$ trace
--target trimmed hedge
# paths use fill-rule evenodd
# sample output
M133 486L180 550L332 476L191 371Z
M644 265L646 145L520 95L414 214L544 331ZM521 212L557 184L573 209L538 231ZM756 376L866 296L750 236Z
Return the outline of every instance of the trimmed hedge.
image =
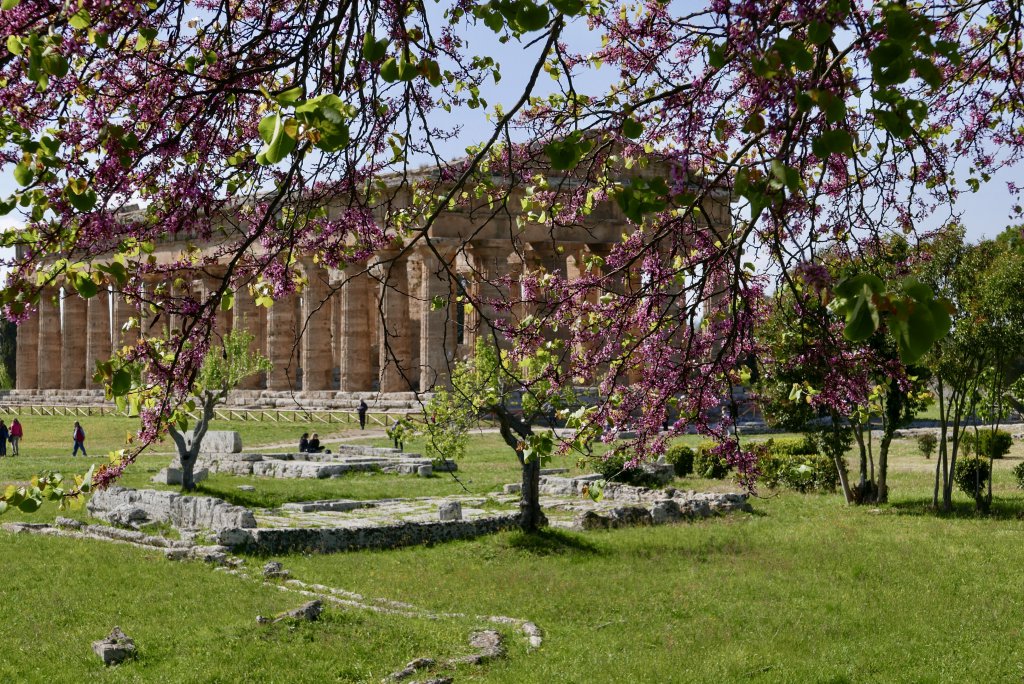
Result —
M958 459L954 469L954 480L960 490L975 499L980 499L987 491L987 485L990 472L987 458L967 457Z
M761 473L759 481L770 488L784 487L803 493L811 491L835 491L839 483L839 476L834 463L829 457L814 452L805 454L809 440L770 440L755 446L758 468ZM793 442L805 442L794 446ZM780 450L778 442L783 442ZM798 453L790 453L796 449Z
M693 462L693 471L696 476L708 479L723 479L727 476L731 469L728 463L712 451L717 445L711 442L705 442L698 446Z
M676 445L667 449L665 454L667 462L673 465L676 477L686 477L694 472L694 459L695 455L694 450L689 447L682 445Z
M1012 446L1013 439L1011 434L1001 430L997 430L993 433L990 429L983 429L978 430L977 437L977 447L975 447L975 434L973 430L966 431L961 438L961 445L966 454L973 453L980 457L1000 459L1006 455Z

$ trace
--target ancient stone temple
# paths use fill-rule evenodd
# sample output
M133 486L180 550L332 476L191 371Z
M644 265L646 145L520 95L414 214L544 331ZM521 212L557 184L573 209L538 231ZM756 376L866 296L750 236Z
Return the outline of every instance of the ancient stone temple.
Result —
M506 212L462 210L441 215L429 231L429 246L422 240L377 253L371 261L342 270L328 269L307 258L300 263L308 284L300 294L277 300L271 308L257 306L248 288L237 288L232 310L218 312L219 333L241 325L255 336L254 345L273 362L272 372L246 380L235 403L256 404L259 396L285 396L310 406L349 405L354 393L421 393L447 383L452 362L468 354L481 331L481 320L491 318L492 311L477 312L459 302L458 292L469 291L488 298L519 298L519 293L503 291L498 282L515 283L517 273L542 267L571 277L582 268L587 254L606 256L628 225L615 203L606 202L589 215L586 227L520 226L512 208L520 205L513 197ZM37 313L18 329L16 385L19 393L33 390L98 391L91 378L95 362L109 357L113 349L131 341L136 332L122 330L128 318L141 316L137 305L111 293L84 300L75 293L51 288L43 292ZM180 258L187 242L170 237L157 246L155 257L164 264ZM705 211L714 227L727 227L730 221L727 195ZM219 272L207 268L202 278L185 286L200 294L219 285ZM141 322L151 334L179 323L158 318Z

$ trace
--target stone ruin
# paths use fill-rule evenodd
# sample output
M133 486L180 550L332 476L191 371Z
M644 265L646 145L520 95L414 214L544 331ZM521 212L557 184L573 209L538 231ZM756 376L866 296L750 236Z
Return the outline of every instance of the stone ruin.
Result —
M195 466L195 481L199 482L212 473L279 478L320 479L343 476L347 473L373 471L429 477L435 472L455 472L458 464L452 460L434 460L415 453L404 453L395 449L343 444L331 446L331 453L271 452L243 453L241 439L236 431L209 431L203 441L203 448ZM157 484L181 485L181 467L176 461L152 478Z
M324 553L372 548L380 549L468 538L518 527L518 494L506 493L482 496L399 498L367 501L334 500L287 503L276 509L251 510L210 497L191 497L169 492L112 487L94 494L87 505L90 513L113 524L132 527L151 522L167 522L182 530L208 530L208 536L224 549L270 555L296 551ZM583 492L599 477L595 475L575 478L544 476L541 481L541 503L553 527L581 530L659 524L701 518L749 508L746 495L735 493L696 493L672 489L654 490L611 483L605 486L601 501L594 501Z

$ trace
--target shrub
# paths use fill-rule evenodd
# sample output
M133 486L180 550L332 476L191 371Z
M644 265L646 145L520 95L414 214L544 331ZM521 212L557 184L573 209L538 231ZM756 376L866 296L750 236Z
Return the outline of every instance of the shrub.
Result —
M1016 479L1019 488L1024 490L1024 462L1022 462L1013 468L1013 474Z
M765 442L773 453L794 456L799 455L813 455L818 453L818 449L814 439L810 436L805 436L797 438L773 438Z
M607 457L597 456L592 459L592 464L597 472L606 480L639 487L658 488L662 483L654 473L644 469L640 465L630 468L625 468L632 455L624 453L611 453Z
M726 477L730 470L729 464L712 450L718 445L708 442L700 445L697 450L693 462L693 471L695 475L709 479L722 479Z
M987 459L975 457L966 457L957 460L954 470L954 480L960 490L977 500L982 498L987 487L987 483L990 473Z
M681 445L676 445L669 448L666 452L666 461L672 464L677 477L686 477L694 472L694 452L691 448Z
M974 453L981 457L1000 459L1008 453L1013 443L1013 439L1010 433L1000 430L993 431L988 429L982 429L977 432L977 444L975 444L975 434L973 430L966 431L961 438L961 443L965 454Z
M931 454L935 452L938 442L937 436L933 432L928 432L919 435L917 438L917 444L919 449L926 459L930 459Z
M777 443L772 439L762 444L754 446L754 450L757 455L758 468L761 473L760 481L770 488L785 487L799 492L818 491L834 491L838 485L839 479L834 463L829 457L816 453L788 453L792 445L784 444L782 450L777 449ZM793 442L799 440L778 440L786 442Z

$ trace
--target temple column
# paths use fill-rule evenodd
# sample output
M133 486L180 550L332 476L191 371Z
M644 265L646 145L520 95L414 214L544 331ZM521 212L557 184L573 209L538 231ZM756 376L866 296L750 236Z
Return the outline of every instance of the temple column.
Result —
M93 380L97 361L107 361L111 355L110 304L110 298L105 285L97 295L88 300L87 307L88 330L87 334L85 372L85 386L90 389L101 388Z
M380 283L380 297L382 318L379 322L378 331L380 386L380 392L402 392L411 390L411 337L409 329L409 314L408 257L393 251L378 253L378 261L374 267L375 275Z
M39 306L38 381L38 388L43 389L59 389L61 385L62 372L61 368L63 359L60 308L59 300L60 292L59 288L53 287L44 287L40 295Z
M332 389L333 377L330 305L328 275L327 270L309 260L303 264L307 279L307 283L303 294L302 329L302 345L303 391L324 391Z
M426 393L436 386L445 387L450 386L450 366L453 360L456 343L455 320L452 315L453 306L452 297L453 290L449 273L433 251L425 246L418 250L422 265L422 274L420 288L420 379L419 390ZM451 261L452 248L442 248L435 244L441 255L447 262Z
M232 315L231 310L224 310L221 306L219 301L213 303L215 307L215 314L214 318L215 332L222 338L230 332L232 324ZM204 275L201 280L203 301L207 301L216 294L223 285L223 277L216 275Z
M38 385L38 367L40 338L39 331L39 311L34 311L18 326L16 341L16 357L15 380L17 389L36 389Z
M267 355L273 366L267 377L267 389L278 391L295 389L297 373L296 354L295 307L295 295L290 294L282 297L269 308L267 314Z
M235 290L234 303L234 328L244 330L254 337L250 345L250 350L262 352L266 347L266 343L261 334L260 320L262 307L257 307L251 292L246 285L241 285ZM254 390L260 388L263 383L263 373L255 373L241 380L238 389Z
M138 328L134 327L126 331L125 326L132 317L138 314L138 310L122 294L115 291L112 297L113 308L111 314L113 325L111 344L112 349L118 349L123 345L130 345L136 343L138 336Z
M363 265L351 265L344 270L342 283L336 295L338 302L337 326L335 330L338 341L339 390L347 392L371 391L375 375L372 363L372 338L369 327L368 311L371 298L371 281Z
M86 346L88 330L87 313L87 301L75 293L65 292L63 303L61 389L81 389L85 388L86 366Z
M472 320L468 321L467 330L471 331L467 338L470 354L474 353L476 340L481 334L491 339L491 330L496 320L509 317L507 313L500 310L496 304L509 302L507 286L499 281L509 275L509 257L510 251L508 243L473 241L470 245L474 272L473 295L476 300Z

